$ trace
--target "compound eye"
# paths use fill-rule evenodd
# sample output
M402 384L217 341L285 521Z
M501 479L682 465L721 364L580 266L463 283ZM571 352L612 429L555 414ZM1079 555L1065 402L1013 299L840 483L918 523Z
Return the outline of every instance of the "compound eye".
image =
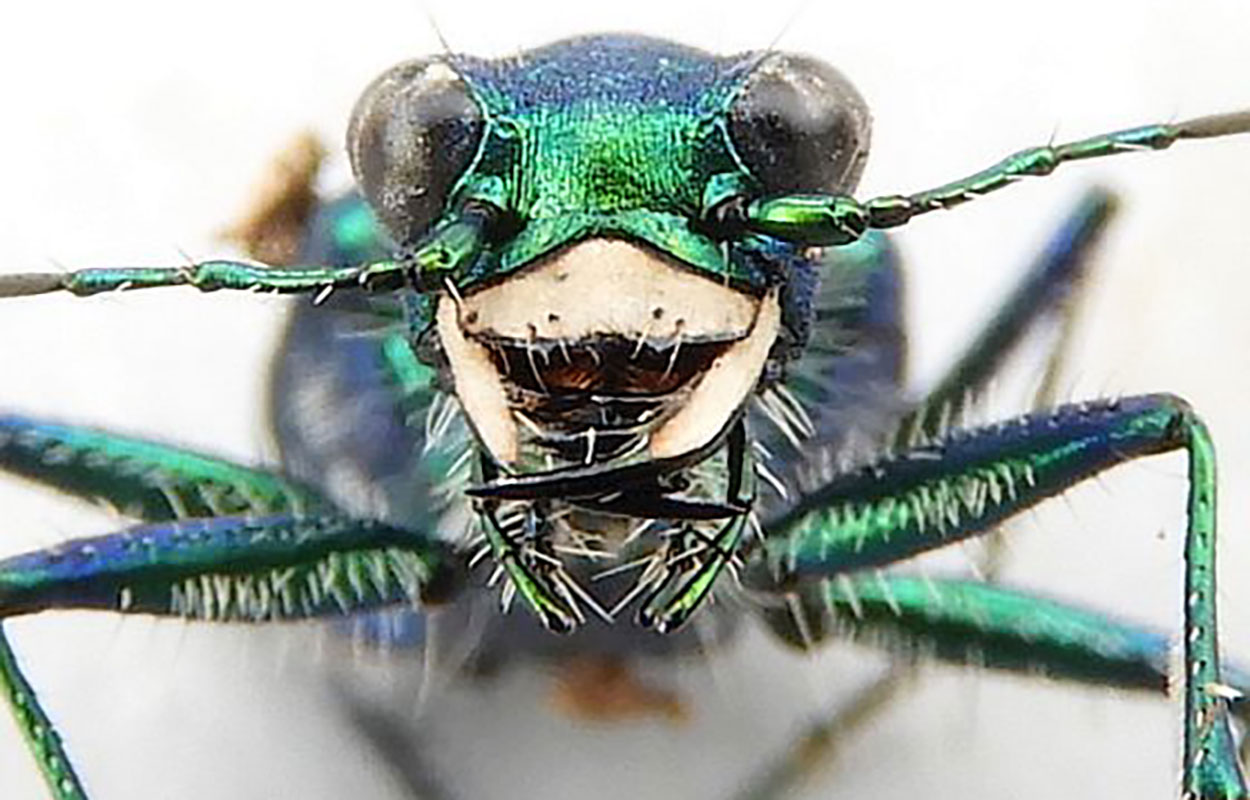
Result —
M482 112L462 77L448 63L433 58L403 62L380 75L365 91L355 106L348 131L347 145L353 172L368 202L398 244L411 244L443 211L450 191L472 162L481 143L484 125Z
M739 156L769 194L821 192L849 193L857 183L864 167L869 145L871 120L866 103L846 78L830 66L813 58L775 52L764 57L751 73L729 112L730 137Z

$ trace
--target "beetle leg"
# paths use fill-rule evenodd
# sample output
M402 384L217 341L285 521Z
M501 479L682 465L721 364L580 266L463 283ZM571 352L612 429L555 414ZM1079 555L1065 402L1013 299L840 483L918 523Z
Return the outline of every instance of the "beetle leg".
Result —
M845 636L890 650L902 659L846 704L808 724L802 733L736 800L779 798L814 768L827 765L842 742L894 694L892 690L912 674L911 664L932 657L961 665L1033 674L1122 690L1140 690L1166 695L1169 689L1173 644L1168 634L1115 619L1103 613L1013 589L966 579L876 573L854 573L842 579L803 587L790 604L765 606L764 617L773 631L795 647L805 648L830 636ZM1226 663L1223 671L1229 686L1218 689L1230 700L1230 710L1244 719L1247 713L1245 693L1250 686L1250 674Z
M805 465L813 445L838 450L848 430L876 431L884 438L889 430L897 430L896 441L901 445L918 435L937 436L946 420L957 419L969 400L988 384L1029 331L1048 318L1057 316L1060 333L1049 353L1034 408L1050 407L1075 317L1075 307L1087 275L1090 258L1116 209L1116 198L1105 190L1095 188L1082 197L1050 238L1042 252L962 354L906 416L901 403L891 403L901 379L904 346L899 318L901 288L895 252L879 233L848 247L830 249L826 256L811 341L783 382L791 405L798 404L814 430L808 438L794 429L777 407L787 401L766 390L752 410L752 422L769 456L764 461L768 469L780 474L783 487L792 483L795 471Z
M855 244L827 251L812 340L785 382L814 423L817 446L836 449L847 430L866 423L880 430L896 425L900 443L920 432L936 436L946 420L958 418L966 403L996 375L1012 351L1037 325L1055 317L1060 332L1051 345L1034 407L1050 407L1093 254L1116 208L1116 198L1104 189L1093 189L1085 194L1063 220L1025 274L953 365L900 424L901 409L889 407L901 381L904 345L899 314L901 287L896 254L882 234L871 234ZM750 781L737 800L781 797L815 767L828 763L837 747L856 729L885 709L914 673L909 663L898 662L841 706L823 714L797 737L780 758ZM771 459L766 463L793 484L792 470L805 463L814 442L778 434L786 419L771 411L767 395L758 404L759 421ZM790 610L769 617L776 633L800 643L813 632L794 630ZM981 572L992 577L1002 536L995 533L987 541ZM814 598L808 593L792 598L793 613L801 613ZM885 413L879 422L866 416Z
M369 521L324 515L284 515L229 517L143 524L109 535L79 539L0 561L0 619L52 609L100 609L223 621L257 621L328 616L403 604L411 606L441 589L440 583L454 579L450 559L442 544L413 532ZM0 682L55 798L63 800L85 798L57 738L0 631Z
M205 517L246 513L311 512L329 505L315 491L269 471L247 467L193 451L93 429L18 416L0 416L0 470L9 471L81 499L106 502L124 515L151 522L190 517Z
M0 623L0 687L27 745L35 759L53 800L86 800L87 796L62 744L58 732L42 707L34 690L22 673L15 654Z
M1114 195L1104 189L1093 188L1084 195L1052 235L1039 256L968 347L899 427L895 443L901 446L918 436L933 437L959 418L967 406L1000 371L1006 359L1030 331L1051 317L1059 332L1051 345L1031 409L1051 408L1056 402L1055 392L1075 324L1080 297L1086 284L1091 259L1119 205ZM1003 543L1001 531L987 538L979 569L991 581L1001 567Z
M744 578L759 587L782 592L813 580L828 579L898 562L911 556L991 531L999 522L1113 466L1148 455L1184 449L1189 457L1188 527L1185 542L1185 732L1183 789L1186 797L1205 798L1246 797L1246 791L1228 721L1228 703L1218 657L1215 591L1215 471L1213 445L1204 424L1183 401L1171 395L1148 395L1088 404L1065 405L1051 412L1028 415L985 428L954 431L941 441L915 448L836 477L765 526L773 535L764 542L763 553L744 571Z
M1113 619L1107 615L1021 591L969 579L874 573L855 573L838 580L802 587L806 610L820 609L824 613L804 615L803 634L818 641L837 632L908 655L923 655L961 664L1020 672L1040 672L1046 676L1123 689L1135 689L1167 693L1172 642L1166 634ZM779 606L766 614L772 628L793 644L805 647L792 614Z

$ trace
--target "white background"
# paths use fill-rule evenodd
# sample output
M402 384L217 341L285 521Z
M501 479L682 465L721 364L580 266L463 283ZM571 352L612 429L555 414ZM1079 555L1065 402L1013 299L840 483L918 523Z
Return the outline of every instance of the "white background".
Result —
M583 2L356 2L337 5L220 0L197 4L117 1L6 8L0 38L0 271L176 262L226 252L211 235L237 215L267 160L296 130L311 126L336 147L356 93L372 76L399 59L440 49L431 16L454 50L498 55L574 33L629 28L725 52L776 45L820 55L854 79L875 112L874 150L860 195L916 190L964 175L1019 147L1250 105L1250 9L1239 0L1101 2L1054 0L1034 6L979 1L771 4L633 1L599 8ZM900 238L910 267L913 364L918 382L936 373L1012 279L1080 188L1098 180L1123 192L1125 209L1102 255L1065 390L1066 397L1166 389L1187 396L1211 423L1222 457L1223 623L1229 649L1250 656L1250 503L1248 268L1250 260L1250 136L1069 168L951 213L918 220ZM411 705L409 663L389 669L305 630L264 633L61 613L9 624L29 673L59 723L96 800L126 797L235 798L392 797L388 773L340 733L317 676L368 673L378 694ZM284 308L279 300L161 292L121 297L11 301L0 306L0 406L138 432L260 463L274 457L261 414L266 359ZM782 740L796 708L826 707L863 661L843 647L817 663L785 661L753 644L730 659L687 667L675 678L703 698L690 725L576 731L542 711L542 680L529 674L459 693L428 723L430 756L471 799L501 787L513 797L644 796L719 797ZM932 667L922 686L847 747L810 797L1175 796L1180 722L1175 704ZM1174 629L1178 623L1183 459L1168 456L1123 469L1016 525L1010 578ZM119 522L15 481L0 482L0 553L117 527ZM43 791L11 726L0 720L0 797L37 798Z

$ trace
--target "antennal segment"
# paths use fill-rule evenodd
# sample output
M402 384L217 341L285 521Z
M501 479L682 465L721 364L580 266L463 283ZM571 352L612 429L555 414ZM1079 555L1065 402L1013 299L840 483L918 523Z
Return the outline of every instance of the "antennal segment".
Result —
M977 173L939 187L909 195L883 195L864 202L842 195L798 194L756 199L745 206L740 224L753 231L802 244L825 246L849 244L859 239L867 230L892 228L906 224L915 217L935 210L948 209L1011 185L1022 178L1048 175L1064 163L1137 151L1164 150L1179 140L1210 138L1250 132L1250 109L1202 117L1178 123L1149 125L1101 135L1059 145L1046 145L1022 150Z

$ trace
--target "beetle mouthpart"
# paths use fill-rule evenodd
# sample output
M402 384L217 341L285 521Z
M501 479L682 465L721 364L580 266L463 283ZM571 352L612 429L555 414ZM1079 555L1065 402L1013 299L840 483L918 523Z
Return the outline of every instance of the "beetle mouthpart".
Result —
M723 430L757 384L780 327L780 304L775 290L760 298L733 289L654 252L626 241L596 239L578 243L500 283L460 298L447 295L438 298L437 324L460 402L479 439L499 462L529 472L532 468L603 462L645 450L651 459L667 459L704 448Z

